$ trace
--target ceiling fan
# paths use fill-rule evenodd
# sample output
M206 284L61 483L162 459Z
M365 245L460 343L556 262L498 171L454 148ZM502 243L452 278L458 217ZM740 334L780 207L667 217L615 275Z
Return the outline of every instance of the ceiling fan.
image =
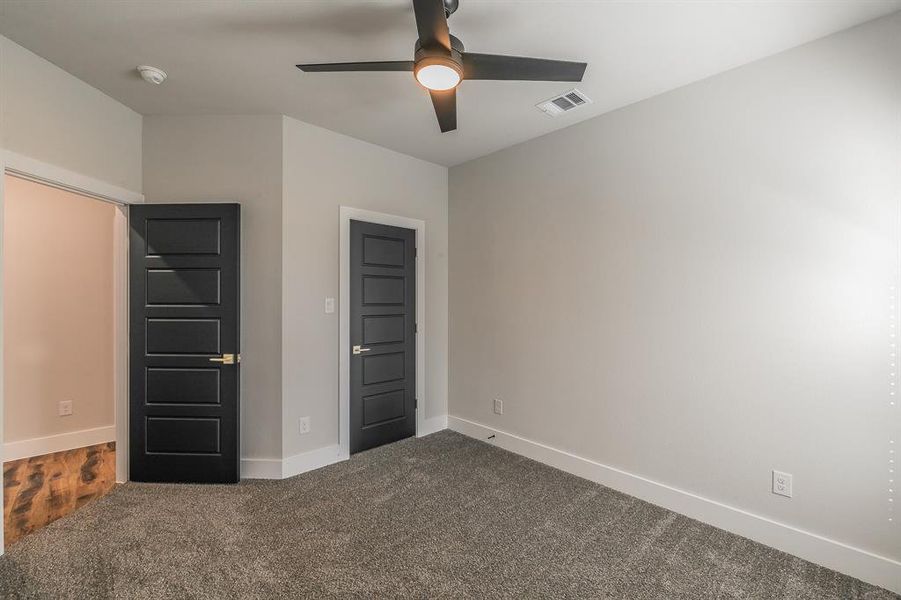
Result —
M298 64L298 68L306 72L387 71L412 71L417 81L429 91L441 131L446 132L457 129L456 104L456 88L462 80L581 81L588 63L466 52L462 42L449 33L447 18L459 7L459 0L412 0L419 37L414 46L414 59L410 61L386 61L314 64Z

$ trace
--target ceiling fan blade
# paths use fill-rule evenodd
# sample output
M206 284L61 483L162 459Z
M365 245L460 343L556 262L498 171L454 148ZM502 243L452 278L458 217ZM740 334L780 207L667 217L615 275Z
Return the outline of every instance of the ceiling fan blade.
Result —
M518 80L541 81L581 81L588 63L513 56L472 53L464 53L463 58L464 79L471 80Z
M413 0L413 5L420 43L424 47L439 45L449 50L451 49L450 37L443 0Z
M441 132L444 133L457 129L456 94L456 89L442 91L430 91L430 94L438 121Z
M326 63L318 64L299 64L295 66L305 72L337 72L348 71L352 72L373 71L405 71L412 72L414 64L413 61L375 61L371 62Z

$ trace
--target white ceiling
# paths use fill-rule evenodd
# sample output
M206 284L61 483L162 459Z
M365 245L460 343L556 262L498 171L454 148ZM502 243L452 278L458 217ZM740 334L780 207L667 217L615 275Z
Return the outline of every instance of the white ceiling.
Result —
M295 63L367 60L409 60L417 33L409 0L360 1L116 0L0 0L0 32L143 114L283 114L436 163L454 165L901 9L901 0L608 1L464 0L450 20L450 29L472 51L588 61L585 79L578 85L595 103L574 113L551 119L533 105L572 87L567 83L470 81L461 84L458 97L458 131L441 135L428 96L407 73L300 73ZM140 81L134 69L137 64L152 64L166 71L170 78L159 88Z

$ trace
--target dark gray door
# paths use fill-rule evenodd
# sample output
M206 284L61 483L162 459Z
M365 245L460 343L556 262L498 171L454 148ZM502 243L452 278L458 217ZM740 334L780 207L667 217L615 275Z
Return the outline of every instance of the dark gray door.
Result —
M137 481L230 483L239 481L239 281L240 205L234 204L133 205L130 209L130 478Z
M357 452L415 435L416 416L415 375L416 358L415 337L416 294L415 271L416 250L414 230L356 221L351 221L350 228L350 380L350 452Z

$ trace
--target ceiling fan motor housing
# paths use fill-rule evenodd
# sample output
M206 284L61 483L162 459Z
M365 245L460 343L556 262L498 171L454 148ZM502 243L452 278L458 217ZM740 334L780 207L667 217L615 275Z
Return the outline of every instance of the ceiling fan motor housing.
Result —
M452 68L457 71L462 79L463 73L463 53L465 49L461 40L450 34L451 50L439 45L423 47L418 39L414 47L414 72L423 66L431 64L441 64Z

